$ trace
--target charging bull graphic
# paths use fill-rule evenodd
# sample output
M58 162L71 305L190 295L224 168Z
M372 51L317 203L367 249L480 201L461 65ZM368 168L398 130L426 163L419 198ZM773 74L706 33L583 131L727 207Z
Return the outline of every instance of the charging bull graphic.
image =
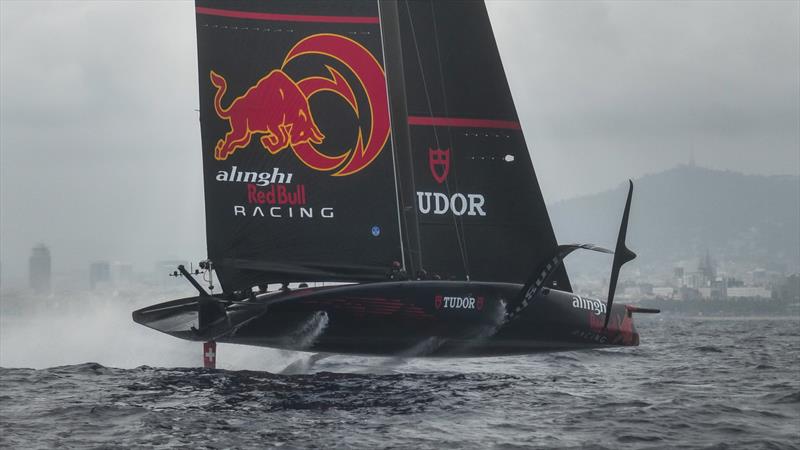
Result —
M390 130L385 74L380 64L368 50L353 40L343 36L331 34L316 34L299 41L287 54L281 68L272 70L226 107L222 102L227 90L227 80L213 70L209 73L211 82L215 89L214 106L217 117L227 121L230 129L216 144L214 152L215 159L224 160L241 148L248 147L255 136L266 151L273 155L290 147L299 159L310 168L321 171L334 171L333 176L347 176L358 172L370 164L379 155L388 139ZM366 135L360 126L352 147L332 156L319 151L315 146L321 144L325 138L309 105L309 99L315 94L323 91L334 92L346 102L357 118L369 113L370 123ZM329 76L313 76L294 81L283 70L290 62L304 55L323 55L341 63L351 71L368 100L368 105L359 105L351 85L337 70L330 66L325 66Z
M213 102L218 116L229 121L231 129L222 140L218 142L215 148L215 159L224 160L237 149L248 145L253 134L262 133L260 140L265 149L274 154L292 145L296 145L311 142L320 144L324 138L312 117L307 98L295 83L281 70L274 70L248 90L246 94L238 98L227 108L222 107L221 100L225 93L227 86L225 79L211 70L211 83L218 89Z

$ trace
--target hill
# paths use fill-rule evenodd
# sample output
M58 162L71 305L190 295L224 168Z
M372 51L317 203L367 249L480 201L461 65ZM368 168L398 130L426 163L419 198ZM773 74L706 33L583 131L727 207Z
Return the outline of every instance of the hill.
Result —
M721 267L731 275L759 267L780 270L797 271L800 266L800 176L761 176L683 165L664 172L648 175L634 181L634 193L628 237L629 247L640 255L630 266L640 270L642 275L667 275L675 266L683 266L687 270L696 270L698 257L708 250ZM549 211L559 242L589 242L613 247L616 237L627 188L626 182L614 190L559 202L550 206ZM581 256L573 256L568 261L569 271L579 273L594 270L581 262ZM600 274L609 268L600 266Z

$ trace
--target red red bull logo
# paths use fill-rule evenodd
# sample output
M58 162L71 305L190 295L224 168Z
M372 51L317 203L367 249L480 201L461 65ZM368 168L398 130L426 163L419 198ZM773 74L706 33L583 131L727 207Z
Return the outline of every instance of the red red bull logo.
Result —
M261 134L260 141L264 148L274 154L288 147L311 142L320 144L324 138L313 118L306 98L295 82L280 70L273 70L243 95L234 100L227 108L222 107L221 100L225 93L227 86L226 80L212 70L210 74L212 83L217 89L214 101L215 111L220 118L227 119L231 128L224 139L219 140L215 148L215 159L224 160L238 149L247 146L254 134Z
M214 151L215 160L225 160L239 150L248 147L255 137L268 154L276 154L289 148L307 166L318 171L333 171L333 176L346 176L359 172L377 158L388 140L390 126L385 74L380 64L368 50L350 38L332 34L317 34L302 39L287 53L281 68L272 70L228 105L223 107L223 99L227 90L227 81L222 75L210 71L211 84L215 87L214 108L218 117L227 121L230 129L216 144ZM333 92L348 104L357 118L364 114L370 114L369 129L360 129L352 146L334 155L323 153L316 148L326 139L310 107L309 98L322 91ZM341 63L350 70L368 99L368 105L358 105L352 85L332 66L324 66L330 76L315 76L293 81L283 69L294 60L305 55L323 55Z

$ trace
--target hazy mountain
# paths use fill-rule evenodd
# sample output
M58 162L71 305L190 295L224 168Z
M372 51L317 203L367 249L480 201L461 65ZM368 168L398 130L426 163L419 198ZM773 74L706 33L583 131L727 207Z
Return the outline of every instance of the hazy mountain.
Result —
M795 271L800 267L800 176L757 176L684 165L660 173L648 175L634 181L634 193L628 237L629 247L640 255L630 266L640 268L643 275L668 273L674 266L681 265L688 270L695 270L697 258L708 250L722 269L730 273L743 272L758 267L774 268ZM627 187L626 183L611 191L559 202L548 207L559 242L589 242L614 247ZM581 256L573 256L568 260L570 271L591 270L581 261ZM607 267L600 267L604 273Z

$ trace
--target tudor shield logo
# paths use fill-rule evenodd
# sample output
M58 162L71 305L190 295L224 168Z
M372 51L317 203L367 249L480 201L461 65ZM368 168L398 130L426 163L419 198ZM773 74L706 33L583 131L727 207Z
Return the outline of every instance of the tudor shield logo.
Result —
M433 178L440 184L444 183L449 173L450 167L450 149L445 150L429 148L429 165Z
M208 75L215 91L213 108L218 118L227 121L229 131L219 139L214 148L214 159L221 161L226 160L238 150L248 147L253 139L269 154L274 155L290 148L302 163L314 170L329 172L334 176L347 176L357 173L373 162L382 151L389 137L390 126L385 74L379 62L366 48L349 37L324 33L310 36L299 41L288 52L281 67L265 71L265 75L243 93L228 103L224 101L228 87L226 77L212 70ZM323 114L314 114L309 99L320 92L333 93L347 105L356 119L368 118L367 125L361 126L353 140L348 146L338 149L336 154L323 153L316 147L326 139L318 121ZM319 58L327 58L350 71L357 82L351 83L331 65L323 64L315 74L304 77L292 78L285 70L287 65L309 55ZM364 93L362 98L356 92Z
M485 198L483 194L471 194L434 192L424 191L416 191L418 212L425 215L429 214L440 215L451 213L456 216L486 216L485 205ZM429 148L429 166L432 176L437 183L441 184L445 182L450 171L451 149L439 149ZM444 188L449 192L449 186Z

